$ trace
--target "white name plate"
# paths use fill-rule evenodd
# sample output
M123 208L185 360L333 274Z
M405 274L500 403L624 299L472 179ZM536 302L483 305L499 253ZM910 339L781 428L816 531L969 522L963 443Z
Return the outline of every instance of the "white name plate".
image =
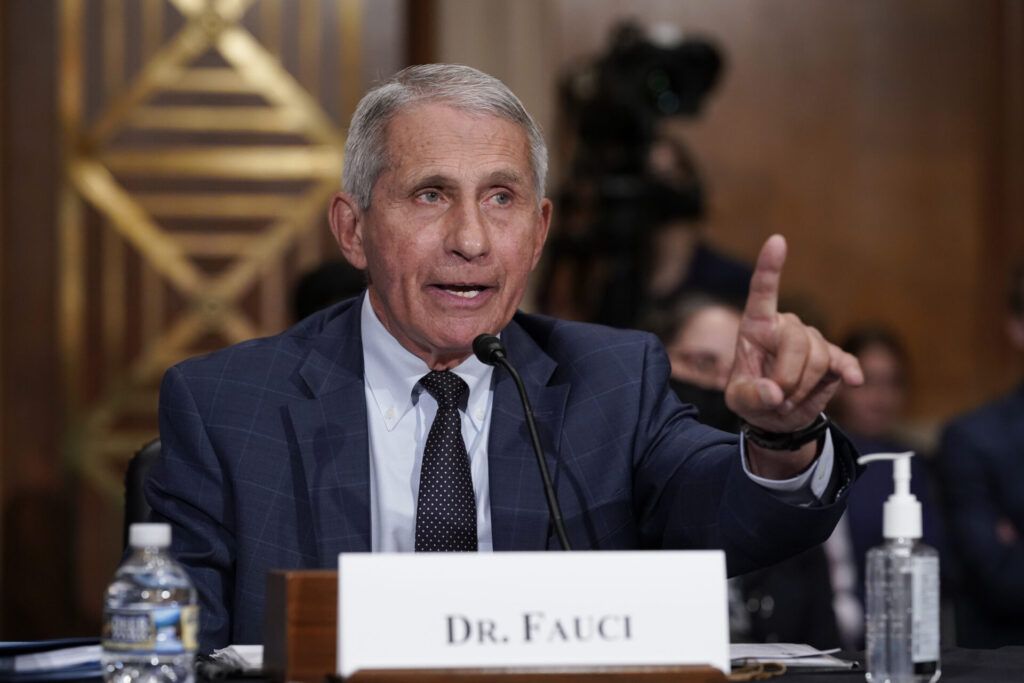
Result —
M569 552L374 554L340 554L339 563L338 673L343 677L364 669L566 666L710 665L729 673L727 604L724 554L720 551L661 551L653 552Z

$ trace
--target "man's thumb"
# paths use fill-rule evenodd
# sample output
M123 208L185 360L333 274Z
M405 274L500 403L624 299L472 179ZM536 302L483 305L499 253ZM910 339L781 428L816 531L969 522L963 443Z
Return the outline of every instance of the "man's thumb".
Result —
M784 394L781 388L773 381L763 378L744 378L733 381L726 389L727 401L731 410L742 417L753 414L774 410L780 406L784 400Z

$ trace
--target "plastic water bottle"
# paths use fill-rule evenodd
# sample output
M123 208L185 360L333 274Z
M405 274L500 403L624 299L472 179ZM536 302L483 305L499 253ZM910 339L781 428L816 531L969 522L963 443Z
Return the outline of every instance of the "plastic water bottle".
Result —
M171 538L171 527L166 524L133 524L130 529L131 554L120 566L106 592L103 618L102 659L105 680L109 683L193 683L195 654L197 647L198 613L196 592L184 568L167 554Z
M866 566L866 622L867 666L866 679L872 683L929 683L937 680L941 674L939 662L939 559L937 551L921 542L921 505L910 492L910 458L913 452L874 454L859 458L861 463L883 460L893 460L894 492L883 508L883 535L886 542L868 551Z

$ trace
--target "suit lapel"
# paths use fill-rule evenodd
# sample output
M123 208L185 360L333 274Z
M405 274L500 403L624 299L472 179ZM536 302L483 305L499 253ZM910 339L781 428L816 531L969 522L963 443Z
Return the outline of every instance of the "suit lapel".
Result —
M369 453L360 325L361 299L326 323L298 372L312 397L290 404L289 411L309 502L311 522L315 537L319 567L334 566L339 551L360 552L371 550Z
M497 368L488 449L489 478L493 545L495 550L542 550L547 548L550 518L535 455L533 451L520 399L514 382L505 370ZM569 384L547 385L557 365L513 319L502 334L511 362L521 374L532 405L541 442L556 490L560 480L557 455Z

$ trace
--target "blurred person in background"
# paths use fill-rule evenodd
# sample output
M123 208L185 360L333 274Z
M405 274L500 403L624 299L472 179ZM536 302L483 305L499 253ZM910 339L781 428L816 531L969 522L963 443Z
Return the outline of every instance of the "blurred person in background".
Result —
M897 435L899 423L904 418L909 386L910 363L907 351L895 332L881 325L865 325L849 332L842 343L842 348L860 359L866 380L862 386L838 392L830 406L831 415L857 446L862 454L881 452L901 452L915 449ZM882 506L893 490L892 467L886 464L867 467L853 489L847 512L826 545L835 591L835 607L845 648L857 649L863 648L863 623L865 560L868 549L882 543ZM928 462L918 454L911 461L912 478L911 489L922 505L923 542L943 550L941 515L935 503L930 484L932 476Z
M904 345L893 331L881 325L865 325L854 329L847 334L842 344L843 348L855 355L870 369L871 380L855 391L839 392L833 401L831 409L836 419L866 452L877 452L908 449L906 444L895 434L899 420L902 419L907 400L909 361Z
M832 600L828 563L820 545L773 566L729 579L730 638L732 642L791 642L806 643L819 648L831 648L840 644ZM674 307L658 310L648 316L646 327L658 335L665 347L670 361L670 386L683 402L693 404L699 411L698 420L723 431L738 432L742 420L727 407L724 392L734 361L742 311L728 300L701 293L682 295Z
M670 362L670 386L683 402L695 405L700 413L699 418L701 422L725 431L738 432L740 425L739 418L726 407L724 392L733 363L741 316L740 308L712 296L698 293L681 297L675 307L652 315L648 327L657 334L665 346Z
M952 550L960 573L956 604L957 644L966 647L998 647L1008 645L1024 645L1024 458L1024 384L1019 384L1009 394L957 418L948 424L941 438L939 464ZM1012 272L1007 330L1013 349L1024 355L1024 261ZM865 366L866 383L871 380Z

